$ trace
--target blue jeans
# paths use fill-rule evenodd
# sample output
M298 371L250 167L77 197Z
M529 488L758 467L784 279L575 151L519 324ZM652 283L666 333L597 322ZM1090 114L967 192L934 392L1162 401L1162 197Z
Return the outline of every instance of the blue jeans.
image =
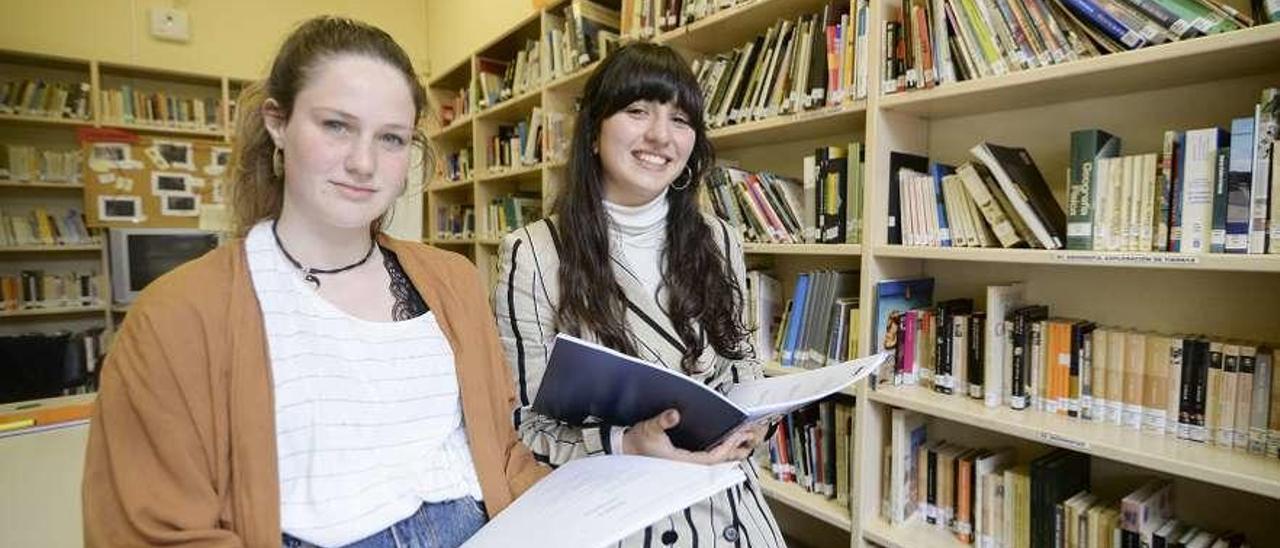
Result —
M412 515L386 529L351 544L346 548L456 548L468 539L487 522L487 513L483 503L469 497L434 503L425 503ZM283 548L315 548L311 544L284 533Z

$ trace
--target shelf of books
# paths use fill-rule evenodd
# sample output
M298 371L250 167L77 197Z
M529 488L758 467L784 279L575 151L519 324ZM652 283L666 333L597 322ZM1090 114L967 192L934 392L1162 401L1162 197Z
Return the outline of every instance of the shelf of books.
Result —
M570 136L575 101L599 52L567 56L565 36L603 20L626 36L640 36L673 46L687 57L707 97L705 118L720 161L704 181L705 207L738 227L747 254L749 327L769 376L819 366L893 346L898 370L880 374L876 390L859 387L852 447L853 510L842 513L795 483L797 498L766 482L773 498L850 531L850 545L919 546L1047 542L1043 501L1030 512L1030 488L1055 466L1090 467L1092 486L1056 480L1054 504L1081 514L1087 546L1109 546L1117 530L1208 545L1246 537L1256 546L1280 534L1263 516L1280 512L1280 463L1272 446L1271 366L1280 328L1276 232L1274 145L1280 75L1278 14L1237 1L1032 0L640 2L602 3L565 1L543 10L537 34L530 18L439 79L432 95L453 106L462 125L431 135L456 158L437 179L482 181L440 193L471 239L436 239L440 242L475 242L471 252L491 278L499 235L543 214L564 177L564 146L549 135ZM993 510L966 523L925 497L914 519L892 519L895 498L879 482L892 474L894 413L931 422L944 456L967 464L1016 447L1003 490L1026 497L993 534ZM975 349L1015 310L1024 308L1021 373ZM994 406L967 397L970 373L987 369ZM1122 505L1154 508L1160 520L1135 525L1118 522ZM1091 350L1109 350L1085 375L1079 368L1086 339ZM1016 384L1031 409L1013 409L1005 388ZM1067 416L1088 389L1090 418ZM929 279L929 288L893 289L899 281ZM1255 413L1263 413L1260 446L1251 439ZM938 338L936 323L944 312L949 337ZM1176 490L1172 512L1158 505ZM939 378L937 358L953 356Z
M78 378L64 377L63 393L91 392L97 385L93 374L118 320L111 311L111 285L103 231L86 226L85 176L90 177L78 130L108 128L146 136L169 136L169 141L185 141L189 138L222 141L230 140L235 96L247 82L221 77L15 51L0 51L0 195L4 196L0 214L0 283L0 342L9 354L44 352L38 348L66 347L68 336L84 341L86 367Z
M836 503L823 495L810 492L796 484L783 482L773 478L770 472L760 469L760 485L767 497L780 502L823 521L847 532L852 530L852 523L850 514L847 508Z
M933 260L1075 267L1148 268L1180 270L1196 270L1275 273L1280 271L1280 255L1216 254L1197 255L1163 252L1141 251L1128 252L1115 251L1055 250L1051 252L1035 249L973 248L941 247L919 247L892 245L875 247L874 254L878 257L911 258Z

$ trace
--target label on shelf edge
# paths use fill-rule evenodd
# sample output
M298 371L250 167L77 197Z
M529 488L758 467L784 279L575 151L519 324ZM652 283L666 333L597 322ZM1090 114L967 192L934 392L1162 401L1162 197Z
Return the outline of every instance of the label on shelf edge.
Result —
M1200 264L1200 257L1196 255L1173 253L1061 253L1055 253L1055 261L1066 263L1130 264Z
M1065 437L1049 431L1040 431L1039 436L1040 440L1046 443L1070 449L1081 451L1085 451L1089 450L1090 445L1086 442Z

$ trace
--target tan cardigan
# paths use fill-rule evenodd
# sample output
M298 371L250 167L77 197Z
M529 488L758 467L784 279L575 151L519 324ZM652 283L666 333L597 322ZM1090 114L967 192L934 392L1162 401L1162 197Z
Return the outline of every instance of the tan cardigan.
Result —
M237 241L179 268L153 283L132 307L101 372L101 387L89 436L83 487L85 538L87 546L281 546L281 534L272 379L260 309L251 282L242 241ZM454 351L468 441L488 512L493 516L549 471L535 460L513 430L512 413L517 405L489 306L474 265L459 255L382 236L379 243L393 251L439 322Z

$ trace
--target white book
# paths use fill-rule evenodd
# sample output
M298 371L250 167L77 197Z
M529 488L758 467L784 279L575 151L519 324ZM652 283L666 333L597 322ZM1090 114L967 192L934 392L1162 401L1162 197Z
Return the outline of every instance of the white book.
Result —
M921 464L916 462L919 450L927 440L927 423L924 415L910 411L894 408L891 415L891 448L889 500L890 504L888 513L890 522L895 525L905 523L914 517L918 509L919 493L924 486L919 485L917 467Z
M1219 446L1231 448L1234 442L1235 424L1235 411L1237 396L1237 384L1240 355L1240 347L1236 344L1225 344L1223 351L1223 370L1221 376L1221 387L1218 400L1218 427L1215 433L1214 443Z
M1274 186L1280 179L1280 175L1272 174L1273 150L1273 140L1280 132L1280 113L1274 110L1280 103L1276 101L1276 96L1280 94L1280 88L1268 88L1262 92L1262 103L1255 107L1255 118L1253 174L1251 193L1251 210L1249 228L1248 253L1254 254L1263 253L1266 247L1269 202L1276 202ZM1280 205L1271 204L1270 225L1280 226L1280 215L1275 214ZM1268 106L1270 110L1264 110L1264 106ZM1273 243L1272 247L1279 247Z
M711 466L633 455L605 455L572 460L539 481L483 527L462 546L469 548L503 548L514 546L569 547L603 546L612 544L670 514L744 481L746 476L737 463L727 463ZM573 523L573 527L547 525Z
M990 519L983 519L984 514L989 514L990 510L987 506L991 498L985 478L991 474L999 474L1003 477L1003 470L1012 464L1015 458L1013 450L1009 448L1002 448L975 460L973 467L973 499L974 533L973 538L977 541L979 546L986 542L990 542L993 535Z
M1158 190L1159 179L1157 172L1159 163L1158 154L1141 155L1141 209L1138 221L1139 225L1138 244L1137 251L1152 251L1154 235L1156 230L1155 225L1155 197Z
M1109 178L1108 207L1107 217L1109 225L1107 251L1118 251L1123 249L1123 243L1125 235L1124 212L1126 203L1123 194L1127 175L1125 157L1116 157L1108 174Z
M1025 285L1021 283L988 286L986 290L986 321L984 330L986 339L984 347L985 356L984 387L984 404L989 407L996 407L1002 405L1002 398L1005 392L1005 382L1008 372L1004 369L1005 357L1005 342L1007 335L1005 328L1005 316L1022 305L1025 292Z
M1225 142L1226 137L1222 130L1217 127L1186 131L1183 171L1183 186L1181 210L1181 253L1209 253L1211 239L1214 189L1217 165L1217 151L1221 142Z
M1110 242L1110 228L1109 217L1111 209L1110 199L1110 172L1113 165L1120 160L1114 158L1097 158L1095 167L1096 175L1095 191L1093 209L1095 213L1093 221L1093 239L1092 250L1107 250Z
M1140 157L1132 155L1122 157L1122 166L1123 178L1120 198L1121 210L1121 219L1120 223L1122 235L1119 244L1119 250L1126 251L1134 250L1137 243L1136 232L1137 214L1139 200L1138 196L1140 192L1138 188L1139 172L1137 162Z

